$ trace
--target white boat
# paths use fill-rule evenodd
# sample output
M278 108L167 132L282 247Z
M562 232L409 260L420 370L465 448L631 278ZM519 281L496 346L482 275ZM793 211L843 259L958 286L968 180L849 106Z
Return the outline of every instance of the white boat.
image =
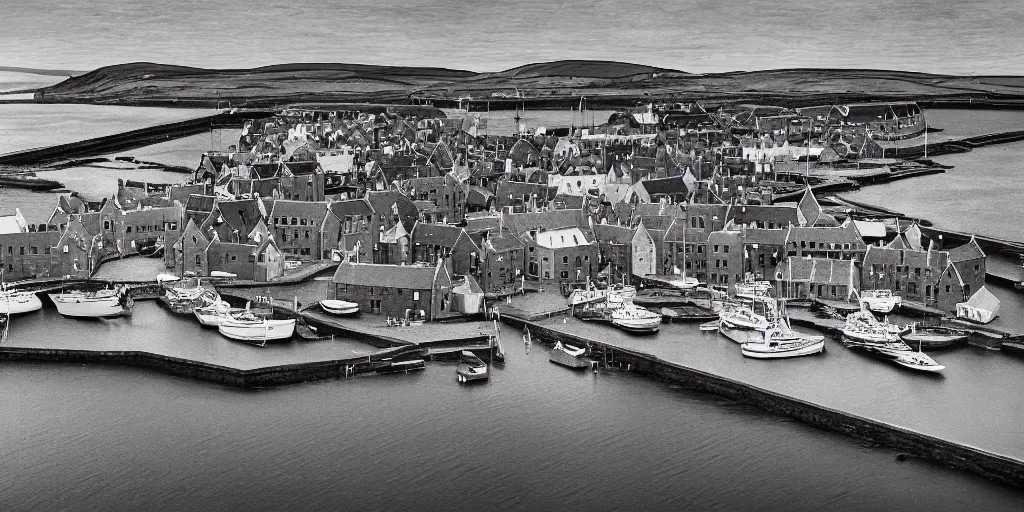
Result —
M193 308L193 313L199 321L201 325L209 327L218 327L223 319L228 317L228 313L244 311L241 309L234 309L226 302L222 300L218 296L217 300L202 306L197 306Z
M344 316L353 315L359 312L359 303L340 300L332 300L326 299L320 301L319 304L324 311L330 314Z
M264 318L253 314L247 307L245 311L227 313L220 321L218 328L219 332L224 336L235 340L263 345L270 341L282 340L291 338L295 330L296 319L277 320Z
M758 281L748 280L741 283L737 283L735 286L735 294L739 297L750 298L768 296L773 287L769 281Z
M890 313L901 306L901 297L893 294L890 290L879 289L881 290L868 290L861 292L860 297L861 302L866 304L870 311L885 314Z
M549 354L549 361L564 366L574 369L578 369L591 367L591 361L585 357L586 349L564 345L559 340Z
M824 336L816 335L810 335L793 331L785 319L780 319L776 324L764 331L762 341L757 343L749 342L741 345L741 352L743 356L759 359L776 359L796 357L817 354L824 351Z
M4 315L8 314L12 315L33 312L42 309L42 302L35 293L27 291L21 291L13 289L0 290L0 315Z
M49 294L59 313L65 317L80 318L114 318L131 314L134 303L132 298L124 288L119 288L112 290L106 289L93 292L73 291L56 294Z
M866 309L865 304L860 311L848 315L842 331L843 343L848 346L880 346L891 343L902 343L900 335L903 330L897 326L884 322L878 321L871 312Z
M180 280L179 277L171 274L161 273L156 276L156 282L161 283L174 282Z
M621 306L611 310L610 316L612 325L628 331L642 333L652 333L658 331L662 322L662 315L625 301Z
M230 279L237 278L237 274L221 271L211 271L210 274L211 277L221 278L225 278Z
M945 367L939 364L929 356L921 352L916 352L906 345L906 349L892 350L884 354L890 356L895 363L908 368L922 371L933 372L942 371Z
M470 351L462 351L461 356L461 360L456 369L457 381L461 384L476 381L488 380L489 374L488 365L477 356Z

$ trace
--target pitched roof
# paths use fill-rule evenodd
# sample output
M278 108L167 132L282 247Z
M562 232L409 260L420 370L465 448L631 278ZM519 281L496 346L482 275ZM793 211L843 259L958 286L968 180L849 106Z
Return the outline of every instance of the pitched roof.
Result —
M208 195L190 194L185 204L185 209L188 211L197 211L208 212L212 211L217 199L216 196Z
M805 227L791 226L788 231L787 240L789 242L805 240L820 243L832 243L837 244L850 243L852 247L862 246L865 244L855 226L852 222L848 222L840 227Z
M966 244L948 250L949 260L957 262L987 257L985 253L977 242L973 234L971 238Z
M776 270L776 277L781 280L792 281L805 281L817 284L834 285L854 285L853 279L856 274L856 268L853 260L839 260L824 258L803 258L795 256L789 256L779 264Z
M504 233L499 236L492 235L483 241L484 248L493 252L501 253L524 248L525 246L520 240L505 231Z
M453 248L457 244L459 239L465 232L463 228L444 224L437 224L421 222L417 222L411 234L412 244L435 245L448 248ZM466 234L467 239L471 244L473 243Z
M422 290L432 289L438 267L429 266L376 264L344 262L338 266L333 278L333 282L354 285Z
M601 243L606 243L627 245L631 243L633 238L634 230L628 227L605 224L595 224L593 227L595 238Z
M280 163L255 163L250 166L250 176L255 179L265 179L277 177L280 169Z
M332 213L339 218L352 215L369 215L374 213L367 199L358 199L346 200L330 203L329 209Z
M541 232L536 235L536 243L541 247L552 249L583 246L591 244L585 233L578 226L569 228L552 230Z
M583 226L583 210L567 209L565 210L554 210L535 212L507 214L503 213L503 223L513 234L521 234L533 230L550 230Z
M273 207L270 214L271 217L277 217L281 216L294 217L316 219L322 220L325 216L329 204L325 201L317 202L286 200L277 200L273 202Z
M748 224L756 222L773 223L781 227L787 226L790 224L799 224L798 208L794 206L782 205L738 205L730 209L729 216L738 224Z
M295 162L286 162L283 164L294 176L301 176L315 174L322 171L318 162L314 161L297 161Z
M676 195L677 194L688 194L690 191L686 186L681 177L677 176L673 177L643 180L637 184L643 188L652 197L656 194Z
M902 265L903 261L903 250L896 248L872 246L868 246L862 263L866 267L873 265Z

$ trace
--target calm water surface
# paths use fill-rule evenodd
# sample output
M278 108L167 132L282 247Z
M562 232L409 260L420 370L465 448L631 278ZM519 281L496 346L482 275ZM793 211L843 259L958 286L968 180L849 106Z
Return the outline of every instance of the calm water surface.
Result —
M0 374L0 502L5 510L106 509L195 510L255 509L436 510L467 509L614 510L1021 510L1024 495L964 473L921 461L895 462L894 452L860 446L850 440L755 410L618 372L576 373L548 362L546 349L536 344L528 355L514 344L506 368L496 369L490 383L469 387L455 384L453 364L432 363L420 374L357 378L246 392L130 368L112 366L4 363ZM82 336L78 321L49 321L44 336ZM212 344L227 342L213 332L202 339Z

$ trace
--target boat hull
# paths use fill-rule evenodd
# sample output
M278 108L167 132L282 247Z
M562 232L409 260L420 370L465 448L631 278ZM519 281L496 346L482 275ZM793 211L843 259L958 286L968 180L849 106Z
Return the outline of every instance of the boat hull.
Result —
M127 315L130 311L130 307L121 304L120 299L115 296L99 298L63 298L57 294L48 295L54 303L59 313L63 316L71 318L115 318Z
M345 301L325 301L320 302L321 309L323 309L326 313L338 316L351 316L357 314L359 311L359 304Z
M724 320L720 320L718 326L719 332L729 339L740 344L755 343L759 343L763 341L764 337L763 331L746 328L734 325Z
M218 326L219 332L225 337L239 341L261 343L272 341L286 340L293 336L295 329L295 320L267 320L259 322L239 321L228 318L221 320Z
M28 313L42 309L42 302L37 295L27 292L22 293L15 293L8 297L0 297L0 315L4 315L8 314L13 315Z
M748 343L741 345L741 352L743 356L756 359L780 359L812 355L818 354L824 352L824 337L817 337L792 347L772 349L763 343Z
M626 331L637 333L653 333L659 331L662 319L659 315L650 319L612 319L611 324Z
M489 377L489 372L486 366L460 364L456 370L457 380L461 383L467 383L487 380Z
M574 356L558 349L553 349L549 355L549 361L553 363L573 369L582 369L591 367L591 362L588 358L581 356Z

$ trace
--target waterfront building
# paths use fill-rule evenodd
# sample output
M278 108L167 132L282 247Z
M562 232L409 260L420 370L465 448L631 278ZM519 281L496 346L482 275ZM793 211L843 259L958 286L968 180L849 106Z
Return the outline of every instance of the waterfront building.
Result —
M453 281L449 262L443 259L432 266L355 263L346 260L339 265L333 277L333 298L358 303L362 312L403 319L431 321L459 316L461 312L453 311Z
M851 300L854 292L861 289L860 274L854 261L812 257L810 258L790 256L780 263L774 275L777 291L780 297L791 299L811 299L815 298L842 301Z
M867 247L852 220L847 219L843 224L837 227L810 227L790 226L787 233L786 240L787 255L792 256L843 259L862 261Z
M512 293L521 285L520 281L524 274L526 245L507 230L496 229L492 231L486 230L480 233L480 245L482 253L480 276L480 281L483 290L486 294L495 295Z
M224 272L235 275L239 280L248 280L262 282L270 281L284 274L284 256L276 244L273 237L267 237L258 242L255 238L242 243L232 243L215 240L210 243L205 252L206 266L208 273L216 272Z
M19 226L17 219L10 219L15 216L0 217L0 224L4 229L0 236L0 268L4 273L4 279L10 281L55 275L62 275L58 272L54 273L55 268L60 269L60 258L56 258L51 249L57 246L63 235L55 229L34 230L30 231L27 224L19 224L23 229L13 230Z
M165 264L167 268L178 269L182 274L189 273L199 276L208 276L210 270L208 266L207 253L211 241L200 229L193 219L189 219L184 229L178 237L165 251ZM212 233L216 240L216 232Z
M324 251L320 258L331 258L339 261L346 257L355 262L372 262L375 238L381 236L375 227L379 222L369 202L365 199L352 199L329 203L328 212L321 228ZM332 251L338 251L339 255L334 255Z
M328 203L324 201L315 201L275 200L269 208L269 226L272 230L276 242L285 255L294 259L306 261L324 259L325 247L322 236L324 224L328 215Z
M478 275L481 250L464 228L448 225L423 222L417 222L411 234L411 249L408 263L422 263L433 265L442 260L450 260L452 271L455 275Z
M950 312L954 311L957 303L969 299L971 295L985 285L985 254L973 238L967 244L947 251L939 250L932 243L927 250L920 249L920 242L914 243L910 240L914 237L905 232L900 234L886 247L871 246L866 250L861 271L861 280L868 289L886 289L907 299Z
M61 235L55 247L56 253L53 257L50 274L80 278L87 278L92 275L102 257L103 251L99 240L102 234L98 232L94 235L83 222L81 214L71 216L67 222L67 226ZM51 255L55 252L51 249Z
M209 215L199 226L202 233L216 232L218 240L227 243L245 243L249 233L256 227L257 223L265 222L267 216L266 205L258 198L223 201L216 201ZM212 239L211 234L207 237Z
M142 253L147 254L152 253L177 239L184 210L181 206L169 206L121 211L120 215L116 217L115 233L116 239L116 248L121 256L129 256Z

